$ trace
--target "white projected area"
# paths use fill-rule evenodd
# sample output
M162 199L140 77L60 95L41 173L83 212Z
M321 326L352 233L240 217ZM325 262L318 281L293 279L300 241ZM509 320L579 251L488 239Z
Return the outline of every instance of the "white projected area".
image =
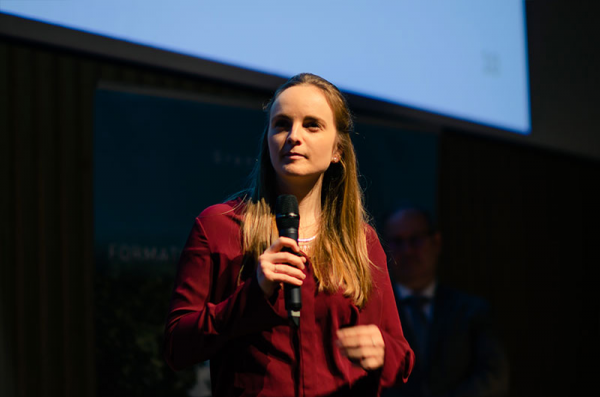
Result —
M524 4L522 0L373 0L369 1L309 0L294 2L267 0L244 1L194 0L157 1L153 0L39 0L1 0L0 7L2 12L54 24L284 77L307 71L321 75L348 92L475 123L526 134L530 131L529 92Z

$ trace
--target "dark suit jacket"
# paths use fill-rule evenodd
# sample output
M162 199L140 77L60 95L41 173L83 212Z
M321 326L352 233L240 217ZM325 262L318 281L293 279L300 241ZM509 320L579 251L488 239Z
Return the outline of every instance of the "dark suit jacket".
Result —
M472 396L476 397L503 396L508 395L508 362L498 338L493 329L489 305L485 300L439 284L436 290L433 306L433 316L428 339L429 353L428 362L425 366L417 361L407 383L402 387L386 391L383 396ZM396 297L404 334L410 345L414 345L415 338L407 314L398 297Z

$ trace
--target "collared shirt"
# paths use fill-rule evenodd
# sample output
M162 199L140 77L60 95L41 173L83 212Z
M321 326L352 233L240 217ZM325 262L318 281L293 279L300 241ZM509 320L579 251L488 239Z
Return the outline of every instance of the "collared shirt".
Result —
M433 314L433 300L435 296L435 291L437 284L437 280L435 280L418 294L418 295L429 298L431 300L423 306L423 311L428 321L431 322ZM399 283L394 284L395 291L397 295L401 299L411 296L416 295L413 290Z

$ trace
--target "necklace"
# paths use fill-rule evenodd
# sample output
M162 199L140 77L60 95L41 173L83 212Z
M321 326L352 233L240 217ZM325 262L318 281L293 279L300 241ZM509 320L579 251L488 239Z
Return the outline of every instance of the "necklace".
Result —
M298 243L307 243L312 241L317 237L316 233L315 235L309 238L303 238L305 239L298 238Z

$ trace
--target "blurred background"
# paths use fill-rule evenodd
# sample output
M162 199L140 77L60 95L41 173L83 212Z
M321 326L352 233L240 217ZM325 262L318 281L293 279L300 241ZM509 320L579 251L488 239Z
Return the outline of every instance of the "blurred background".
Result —
M275 69L275 60L262 55L264 68L168 48L63 23L29 14L50 7L54 1L0 2L0 396L209 396L205 364L175 374L161 357L162 335L178 256L196 215L207 206L223 200L245 186L247 176L253 166L264 121L262 107L277 86L295 72L312 71L339 85L347 93L357 121L354 139L368 211L378 229L386 213L404 202L418 203L436 215L444 238L440 277L448 283L490 300L511 365L511 396L592 396L598 367L600 313L593 270L599 263L600 137L597 121L600 57L597 52L600 37L590 1L511 1L522 14L520 37L505 24L500 37L511 39L497 52L485 48L479 68L494 78L511 65L502 55L505 48L516 50L521 66L514 91L494 91L510 84L487 85L465 67L461 76L453 65L466 58L447 34L454 20L463 27L465 9L474 2L459 1L461 17L432 9L423 15L430 24L419 26L421 35L409 34L402 18L389 18L404 39L418 48L446 48L442 57L424 74L411 76L405 66L431 62L430 54L414 53L401 57L396 68L386 72L379 65L393 48L361 42L359 38L329 38L324 47L357 53L340 64L359 68L351 73L331 60L323 66L297 59L292 69ZM197 14L198 25L214 25L215 35L231 34L223 16ZM258 33L260 47L274 49L278 21ZM489 118L477 118L489 108L455 109L450 105L482 103L491 98ZM170 30L154 21L154 38L163 38ZM436 84L442 71L461 85ZM316 41L304 46L291 45L291 54L316 48ZM221 46L242 53L234 38ZM378 76L391 91L368 91L379 84ZM474 31L456 36L478 39L483 36ZM21 14L12 8L18 3L30 4ZM431 99L417 96L435 85ZM322 24L339 19L322 12ZM369 76L365 88L358 85L357 76ZM394 41L395 29L379 32ZM368 28L347 22L361 33ZM117 7L107 20L117 20ZM363 12L391 13L378 9Z

